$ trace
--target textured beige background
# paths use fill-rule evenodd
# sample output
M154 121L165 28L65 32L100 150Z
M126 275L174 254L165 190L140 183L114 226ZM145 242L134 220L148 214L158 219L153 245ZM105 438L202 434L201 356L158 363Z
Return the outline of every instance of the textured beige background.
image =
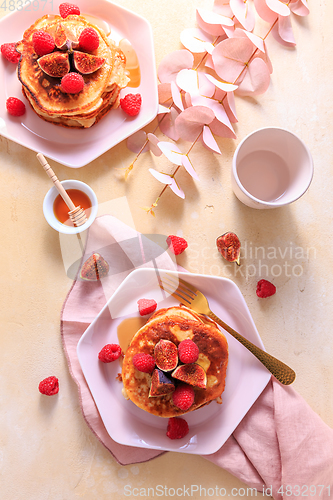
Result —
M101 204L126 196L136 229L143 232L184 235L189 243L189 248L178 261L190 271L225 276L229 270L216 253L215 238L227 230L236 231L248 251L243 260L243 269L252 264L258 269L253 277L237 275L232 277L242 291L267 350L284 360L297 371L294 387L329 426L333 427L332 310L332 126L332 28L333 8L331 0L309 1L311 15L303 19L292 18L297 45L296 49L285 49L269 36L268 47L274 69L269 90L256 98L237 99L238 123L236 127L237 140L217 139L223 155L213 155L197 144L191 157L201 180L197 183L183 173L178 178L186 194L185 202L168 191L160 200L155 218L145 215L140 206L152 204L162 187L148 172L149 166L167 170L170 165L147 154L138 161L129 180L125 182L118 168L128 166L134 157L124 143L120 144L87 166L76 170L51 162L60 179L76 178L91 184ZM64 273L58 234L46 224L42 212L42 201L51 184L35 159L35 153L0 137L1 215L0 277L1 281L0 386L0 498L8 500L94 500L123 498L124 485L155 487L159 484L174 487L190 484L231 489L246 486L229 474L199 457L168 453L150 463L120 467L89 430L81 415L76 387L69 374L60 340L59 321L61 307L72 282ZM315 165L315 174L310 190L299 201L288 207L270 211L254 211L242 205L232 193L230 183L231 158L238 142L248 133L256 128L269 125L283 126L299 134L311 150ZM166 54L181 47L178 37L183 28L195 27L195 7L212 8L212 0L123 0L120 4L146 17L153 26L157 64ZM282 275L273 279L278 288L277 295L266 301L257 299L255 288L259 276L258 261L249 252L256 247L274 247L288 254L266 261L268 265L298 265L299 277ZM60 382L60 393L54 398L41 397L38 391L38 381L51 374L58 375ZM304 254L296 253L296 248L301 248Z

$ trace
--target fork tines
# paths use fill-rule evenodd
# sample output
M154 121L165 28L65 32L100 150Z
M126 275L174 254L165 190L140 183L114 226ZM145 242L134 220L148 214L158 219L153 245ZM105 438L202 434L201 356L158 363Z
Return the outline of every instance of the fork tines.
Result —
M179 276L173 277L168 273L161 278L160 287L168 293L169 293L175 297L180 299L190 305L196 295L194 287L185 281L178 277Z

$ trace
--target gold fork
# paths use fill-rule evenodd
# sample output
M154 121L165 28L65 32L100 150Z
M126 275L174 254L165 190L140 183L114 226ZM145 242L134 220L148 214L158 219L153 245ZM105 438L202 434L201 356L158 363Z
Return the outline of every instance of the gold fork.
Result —
M294 371L288 366L249 341L219 318L211 311L207 298L198 290L193 286L181 278L163 274L160 278L160 287L168 293L172 295L184 305L192 309L198 313L208 316L217 323L245 347L265 366L272 375L284 385L288 385L294 382L296 375Z

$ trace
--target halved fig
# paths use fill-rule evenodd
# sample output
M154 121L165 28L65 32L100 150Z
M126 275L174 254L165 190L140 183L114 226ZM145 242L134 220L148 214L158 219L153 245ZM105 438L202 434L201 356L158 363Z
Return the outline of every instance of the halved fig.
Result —
M64 29L66 34L67 42L67 46L70 51L79 47L79 41L76 35L66 26Z
M162 371L158 369L155 369L152 374L150 390L149 397L154 397L161 396L172 393L175 389L175 386L171 379Z
M101 68L105 62L105 58L98 57L91 54L85 53L76 50L73 54L73 60L76 70L82 74L89 74L94 72Z
M159 369L163 371L171 371L175 369L178 363L178 350L176 345L172 342L168 340L162 339L155 345L154 352L154 356L156 364Z
M80 274L80 278L84 280L91 281L97 281L104 277L108 275L109 269L109 265L105 259L98 253L93 253L84 263L81 269Z
M206 373L203 368L199 365L195 363L187 364L178 366L173 372L172 377L183 382L196 387L206 389L207 380Z
M61 24L59 24L56 28L55 34L54 36L55 44L57 48L62 49L66 48L67 35L65 30Z
M66 75L70 71L70 67L69 58L68 54L56 51L49 54L43 56L38 59L38 63L41 69L48 75L55 78L61 78Z
M230 262L236 262L237 265L240 265L240 254L241 244L239 239L236 234L231 232L227 232L217 238L216 243L218 250L225 259Z

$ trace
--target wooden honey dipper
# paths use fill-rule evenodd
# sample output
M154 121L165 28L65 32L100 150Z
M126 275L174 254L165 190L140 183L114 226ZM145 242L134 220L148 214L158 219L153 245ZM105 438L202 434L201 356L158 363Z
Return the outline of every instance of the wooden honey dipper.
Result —
M68 216L75 226L81 226L87 221L87 217L84 209L79 206L75 207L73 202L50 166L44 156L40 153L38 153L37 158L42 166L49 177L53 182L57 190L63 199L69 209Z

